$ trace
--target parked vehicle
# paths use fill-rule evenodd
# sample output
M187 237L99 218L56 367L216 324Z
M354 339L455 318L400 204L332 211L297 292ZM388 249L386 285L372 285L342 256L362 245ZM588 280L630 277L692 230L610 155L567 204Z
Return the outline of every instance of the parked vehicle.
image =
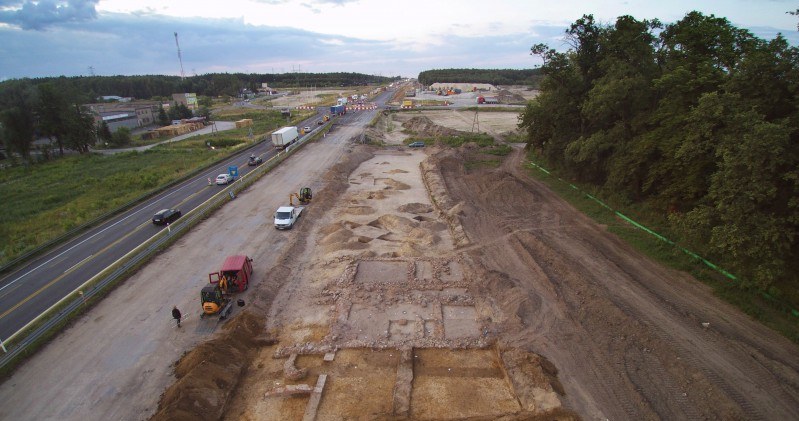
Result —
M417 141L409 144L408 147L412 148L425 147L425 143L421 141Z
M304 187L299 190L299 193L291 193L289 196L289 201L291 206L294 206L294 199L297 199L301 205L306 205L310 203L312 199L312 190L308 187Z
M176 220L182 215L179 209L163 209L159 211L153 216L152 220L153 224L158 225L163 225L174 222Z
M297 127L291 126L289 127L284 127L272 133L271 137L273 145L277 148L285 148L299 139L299 135Z
M219 185L226 185L235 180L233 176L227 173L222 173L224 174L219 174L216 178L216 184Z
M230 293L241 292L246 290L252 277L252 259L245 255L234 255L226 258L220 270L209 274L209 284L201 289L201 302L203 311L202 316L207 316L216 314L220 315L220 319L226 318L232 310L232 302L229 295Z
M274 224L277 229L291 229L297 220L300 216L304 207L300 206L297 207L293 206L281 206L276 210L274 217Z
M490 97L478 96L477 99L477 103L480 104L498 104L500 100L496 97Z

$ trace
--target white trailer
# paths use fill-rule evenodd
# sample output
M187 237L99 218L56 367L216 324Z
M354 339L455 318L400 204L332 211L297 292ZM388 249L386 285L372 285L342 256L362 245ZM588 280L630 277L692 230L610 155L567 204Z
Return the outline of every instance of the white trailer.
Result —
M274 147L279 148L284 148L288 146L294 142L299 138L297 127L291 126L289 127L284 127L272 133L271 137Z

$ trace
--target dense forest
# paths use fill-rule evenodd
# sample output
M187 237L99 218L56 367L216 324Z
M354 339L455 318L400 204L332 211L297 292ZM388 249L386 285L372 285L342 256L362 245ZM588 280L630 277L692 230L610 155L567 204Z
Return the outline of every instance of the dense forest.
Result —
M419 72L418 81L425 87L437 82L446 83L487 83L497 85L527 85L536 86L541 77L541 69L527 69L523 70L505 69L437 69Z
M618 17L614 24L599 25L590 14L580 18L565 31L571 49L564 54L539 43L530 50L544 59L540 96L525 108L521 125L528 134L528 143L550 166L580 182L595 186L609 196L648 208L669 221L669 228L684 244L709 257L742 279L744 285L799 302L799 145L799 51L780 36L767 42L721 18L692 12L673 24L665 25L656 20L637 20L629 16Z
M178 76L153 75L133 76L90 76L24 79L9 80L0 83L0 105L10 89L50 83L68 91L84 93L87 99L105 95L113 95L143 99L149 99L155 97L171 97L172 93L189 92L212 97L224 95L235 96L245 88L253 92L260 88L263 82L274 88L309 87L330 87L351 86L388 83L397 78L392 78L354 73L301 73L267 74L219 73L186 77L182 79Z

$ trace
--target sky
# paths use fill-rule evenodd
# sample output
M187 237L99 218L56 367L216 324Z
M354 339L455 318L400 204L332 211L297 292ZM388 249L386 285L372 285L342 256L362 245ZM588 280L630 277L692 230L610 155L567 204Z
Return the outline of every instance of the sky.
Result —
M792 45L799 45L798 18L785 12L799 9L799 2L784 0L627 0L623 1L551 0L223 0L0 0L0 80L29 77L150 74L181 75L181 67L174 33L178 34L184 74L231 73L354 72L386 76L417 77L420 71L446 68L525 69L541 64L530 52L531 45L542 42L562 51L568 48L562 37L567 26L585 14L592 14L599 23L612 24L619 15L630 15L638 19L658 19L667 24L677 21L693 10L726 18L734 25L767 40L781 32Z

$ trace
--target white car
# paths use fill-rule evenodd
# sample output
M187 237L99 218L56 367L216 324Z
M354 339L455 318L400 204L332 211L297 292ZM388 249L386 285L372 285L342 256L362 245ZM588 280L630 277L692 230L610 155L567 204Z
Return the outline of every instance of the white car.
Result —
M307 133L311 132L312 128L309 126L305 126L303 129L305 133Z
M234 181L234 177L231 175L227 173L222 173L224 174L219 174L216 178L216 184L219 185L224 185L228 184L233 181Z

